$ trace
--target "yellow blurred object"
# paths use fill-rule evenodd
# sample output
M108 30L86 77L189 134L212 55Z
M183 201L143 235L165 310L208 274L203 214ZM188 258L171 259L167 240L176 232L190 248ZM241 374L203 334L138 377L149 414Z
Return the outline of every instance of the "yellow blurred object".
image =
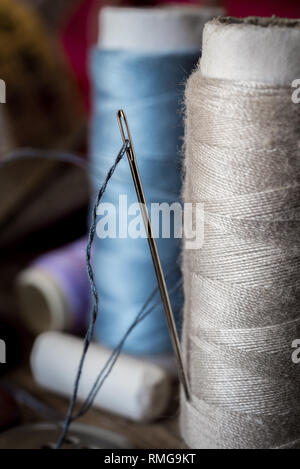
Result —
M6 146L32 146L46 148L74 148L82 136L84 118L80 103L80 98L71 73L64 62L63 55L58 45L49 36L46 26L38 15L35 10L15 0L0 0L0 78L6 82L6 104L0 104L0 121L5 120L0 125L0 137L8 142Z

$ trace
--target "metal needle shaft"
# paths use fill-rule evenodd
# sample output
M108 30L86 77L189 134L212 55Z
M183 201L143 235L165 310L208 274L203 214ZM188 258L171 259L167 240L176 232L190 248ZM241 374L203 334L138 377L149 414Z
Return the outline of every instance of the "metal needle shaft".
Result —
M122 137L124 143L129 142L128 146L126 151L132 175L137 196L139 202L145 228L147 234L147 238L153 261L162 300L171 336L172 343L177 361L179 378L183 387L187 400L190 400L190 391L187 377L185 372L179 339L173 314L168 292L164 275L161 264L156 242L154 236L141 179L140 177L133 144L126 116L123 110L119 110L117 114L118 121ZM125 124L126 131L123 129Z

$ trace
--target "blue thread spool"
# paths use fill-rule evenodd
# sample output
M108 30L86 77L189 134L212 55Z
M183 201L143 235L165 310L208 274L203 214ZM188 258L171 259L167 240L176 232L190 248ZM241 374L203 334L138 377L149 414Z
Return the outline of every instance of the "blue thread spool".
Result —
M181 111L184 83L199 58L203 22L209 18L199 8L151 9L105 8L102 13L101 26L102 36L101 47L94 50L92 58L92 70L94 86L94 113L91 138L91 157L95 172L94 186L96 190L104 179L112 161L112 156L118 152L121 142L116 120L116 110L124 107L130 123L142 179L148 203L165 203L171 204L180 200L182 175L180 157L180 148L183 135L183 117ZM95 276L100 295L100 315L96 330L96 338L111 347L115 347L157 283L151 257L146 239L100 239L96 238L94 258ZM125 345L125 351L135 354L164 354L172 350L163 309L160 305L130 336ZM126 194L128 206L137 202L128 164L124 159L120 164L102 201L117 206L117 217L127 210L119 207L119 194ZM168 285L170 291L181 277L180 258L181 239L159 239L157 242L164 272L174 271ZM179 319L182 303L182 292L178 291L170 297L175 315ZM112 223L113 210L107 218ZM116 229L121 228L117 222Z

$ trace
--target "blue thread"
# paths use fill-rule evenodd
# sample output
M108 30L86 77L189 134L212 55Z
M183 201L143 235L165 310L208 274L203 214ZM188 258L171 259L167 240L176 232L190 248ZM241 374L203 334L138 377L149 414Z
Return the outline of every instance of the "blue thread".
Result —
M92 61L92 68L94 87L94 112L91 136L91 151L92 165L97 169L97 178L104 178L110 165L109 155L117 153L120 143L120 135L116 121L116 111L120 108L124 108L129 121L147 201L171 204L180 200L182 176L180 150L183 134L183 120L181 111L184 88L184 83L199 58L199 51L193 51L157 53L141 53L122 51L102 51L98 49L93 52ZM156 285L156 278L151 257L146 239L102 239L96 238L94 258L95 281L101 298L101 319L96 327L95 334L97 339L113 348L117 345L147 298ZM125 351L134 354L145 354L166 353L172 350L163 308L161 305L134 330L124 346ZM134 188L127 161L123 160L120 164L116 174L103 198L103 202L109 202L118 206L119 194L127 194L129 205L137 202ZM171 271L177 264L177 272L167 284L170 291L181 279L180 264L181 239L160 239L157 242L164 272ZM182 303L182 291L177 291L173 298L172 304L175 316L179 320Z
M96 214L97 208L106 190L108 184L114 173L116 168L124 156L128 142L125 142L118 154L114 163L107 172L103 184L97 192L96 201L93 206L87 246L86 251L86 259L87 271L90 284L93 301L92 309L88 325L83 344L83 349L76 374L73 390L67 414L64 421L62 431L57 444L57 449L61 448L71 423L74 409L76 403L80 381L87 353L94 334L95 327L99 311L99 294L94 279L94 273L91 258L92 245L95 238L96 226Z
M82 373L84 366L87 353L94 335L95 327L99 312L99 294L94 279L94 274L91 257L92 247L95 237L97 216L96 212L106 190L107 186L124 155L128 142L125 142L118 154L116 160L109 170L102 185L98 191L95 203L93 207L87 247L86 250L86 259L87 269L93 300L93 305L86 334L84 340L82 353L77 370L72 393L67 414L62 425L62 430L55 449L60 449L70 428L71 423L88 412L93 403L95 398L112 371L114 366L117 361L128 338L137 325L155 310L160 303L160 300L153 303L158 292L158 286L156 286L124 334L119 343L115 348L99 373L86 399L75 416L73 414L77 398ZM172 288L171 294L175 293L180 285L179 283ZM167 278L173 273L168 272Z

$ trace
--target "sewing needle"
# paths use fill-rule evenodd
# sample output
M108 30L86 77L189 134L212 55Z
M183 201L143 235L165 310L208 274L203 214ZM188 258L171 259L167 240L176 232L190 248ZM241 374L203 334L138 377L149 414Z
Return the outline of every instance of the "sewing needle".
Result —
M122 109L117 112L117 117L123 142L125 145L127 142L126 152L137 196L139 202L147 237L148 242L152 257L162 300L171 336L172 343L177 362L179 378L184 390L187 400L190 400L190 391L186 373L184 368L180 342L178 335L165 279L155 239L147 206L141 179L137 163L133 144L126 115ZM124 130L123 121L125 125L126 131L126 134Z

